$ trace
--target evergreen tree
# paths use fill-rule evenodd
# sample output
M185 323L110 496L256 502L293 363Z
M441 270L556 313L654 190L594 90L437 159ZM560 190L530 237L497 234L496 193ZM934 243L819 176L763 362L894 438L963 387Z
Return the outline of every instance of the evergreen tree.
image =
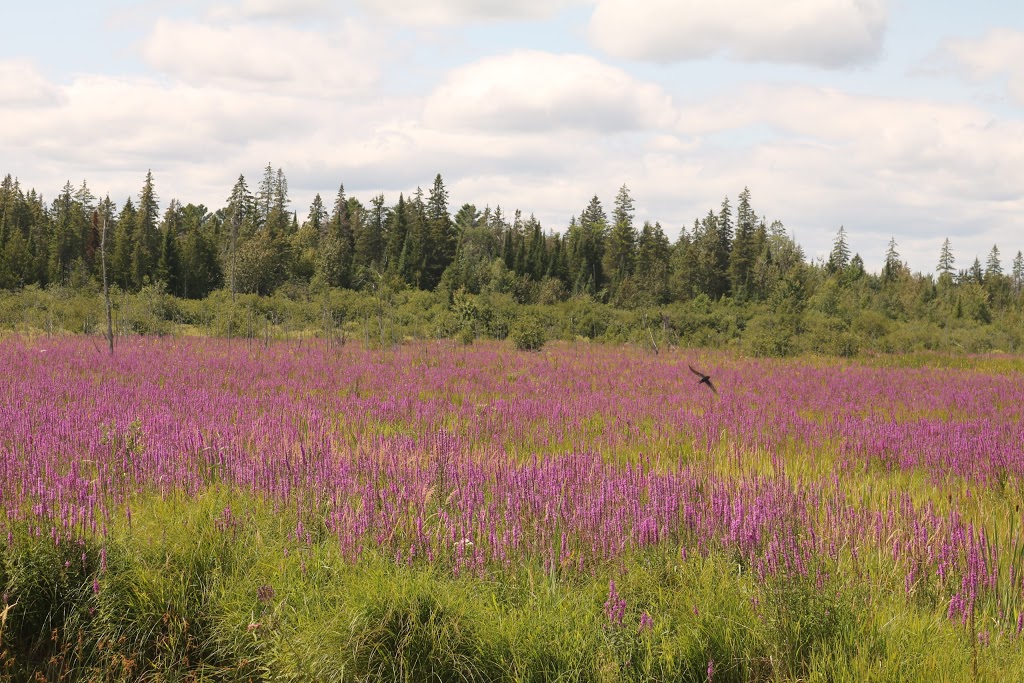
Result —
M598 196L594 195L580 216L578 222L568 228L570 274L573 279L573 292L578 293L588 293L596 296L605 284L603 262L607 232L607 218Z
M181 203L176 199L172 199L164 213L163 220L159 229L161 236L161 247L155 271L155 278L164 284L168 292L175 296L183 296L182 277L182 268L179 241L183 231L183 220Z
M985 280L984 272L978 257L976 257L968 272L968 278L979 285L984 284Z
M632 273L635 260L637 235L633 223L634 203L625 184L617 192L612 215L612 225L607 239L604 256L604 271L608 277L611 293L614 298L617 289Z
M458 243L458 237L454 223L448 211L448 193L444 185L442 177L438 172L429 194L426 207L427 238L424 250L424 273L422 287L433 290L441 279L442 274L453 261Z
M181 220L184 236L181 241L180 258L181 290L184 297L196 299L205 297L221 284L223 277L217 250L212 217L205 206L189 204L181 209Z
M749 187L745 187L739 196L735 233L729 258L729 277L731 290L735 298L744 300L752 296L752 280L753 270L757 255L755 242L756 222L756 216L751 206Z
M1024 286L1024 252L1019 250L1013 262L1013 266L1012 273L1014 289L1019 294Z
M329 218L328 212L324 206L321 196L318 192L312 201L309 209L308 222L317 237L318 240L322 240L326 234Z
M336 196L332 214L330 220L329 232L336 245L336 253L332 256L336 261L332 269L332 275L329 280L332 286L351 288L351 277L355 247L355 242L348 202L343 185L341 185Z
M638 237L635 270L636 281L641 291L649 294L653 303L664 303L668 300L669 286L669 269L671 253L671 245L660 224L656 222L653 226L649 221L645 221Z
M354 266L357 270L379 267L383 265L385 249L385 237L388 214L386 209L384 196L381 194L371 199L371 207L365 220L359 226L355 233L356 245L355 243Z
M848 266L850 257L850 250L846 241L846 232L844 226L841 225L834 241L834 245L826 265L828 272L833 273L841 272Z
M134 229L131 241L131 286L136 289L140 288L152 278L160 249L160 233L157 227L159 212L158 199L154 187L152 172L148 170L143 187L139 195L139 205L136 211Z
M132 272L132 263L133 243L135 236L136 210L131 198L128 198L121 210L116 224L113 228L112 234L108 233L108 239L113 243L108 243L110 278L111 282L126 290L131 289L133 281Z
M75 219L77 209L73 195L74 190L69 180L54 201L51 212L53 220L50 232L50 240L48 274L48 281L52 283L66 284L70 273L72 260L80 251L80 245L77 233L78 228Z
M540 223L532 213L526 223L525 230L530 236L530 240L526 255L526 273L533 279L538 281L545 276L548 264L547 246Z
M896 250L897 245L894 237L892 237L888 245L882 272L882 278L883 282L893 282L898 278L902 270L902 264L900 260L898 252Z
M939 261L936 270L940 275L940 279L945 275L951 278L955 270L955 259L952 252L949 238L945 238L940 253Z
M1003 274L1000 258L1000 253L997 245L993 245L987 259L985 273L986 279L997 278Z
M729 283L730 257L732 250L734 235L734 228L731 205L728 196L724 196L715 225L718 233L718 242L716 250L716 267L722 291L721 295L729 294Z

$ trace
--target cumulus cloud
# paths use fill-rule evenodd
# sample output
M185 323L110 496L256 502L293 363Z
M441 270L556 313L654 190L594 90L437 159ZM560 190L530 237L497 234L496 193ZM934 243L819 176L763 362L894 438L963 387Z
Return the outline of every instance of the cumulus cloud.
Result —
M751 62L801 63L830 68L837 68L874 60L880 54L885 34L887 14L884 0L724 0L705 2L701 0L599 0L590 22L590 39L595 46L616 57L666 63L723 55L733 59Z
M426 105L426 121L428 125L478 129L528 132L585 129L604 132L626 131L668 125L674 121L675 113L670 97L657 85L638 81L622 70L582 55L560 55L542 52L528 51L487 58L454 70L429 98Z
M969 80L979 82L1005 77L1010 94L1020 104L1024 104L1024 31L1002 28L990 30L984 37L976 39L949 39L941 46L938 57L940 61L952 63L954 70Z
M563 8L574 5L589 4L590 0L394 0L385 3L374 0L358 0L359 4L370 14L397 23L425 26L440 26L485 21L542 19L553 15Z
M21 107L55 105L61 100L59 89L49 83L28 60L17 59L16 60L0 61L0 107Z
M220 83L238 87L335 96L349 94L363 89L377 78L377 68L368 58L372 42L369 32L352 21L345 22L335 31L309 31L286 27L243 24L222 26L160 18L141 49L146 61L156 69L194 85Z

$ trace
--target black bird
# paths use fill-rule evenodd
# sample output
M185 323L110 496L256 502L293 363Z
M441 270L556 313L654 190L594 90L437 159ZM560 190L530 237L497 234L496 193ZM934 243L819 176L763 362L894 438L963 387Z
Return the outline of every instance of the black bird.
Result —
M716 395L718 394L717 390L713 384L709 375L707 375L693 368L692 366L688 365L691 372L700 377L698 384L706 384Z

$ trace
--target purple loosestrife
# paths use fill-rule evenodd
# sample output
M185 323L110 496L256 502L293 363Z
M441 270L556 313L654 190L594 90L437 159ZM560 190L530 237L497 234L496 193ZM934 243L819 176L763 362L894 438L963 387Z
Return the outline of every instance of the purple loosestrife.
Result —
M724 550L759 576L819 576L819 562L850 559L857 569L882 556L902 573L908 593L920 581L935 581L952 620L993 599L1006 616L1021 611L1021 556L975 516L978 492L1024 473L1024 382L1011 373L933 369L884 369L848 362L749 360L716 353L711 360L721 397L712 411L669 353L655 358L629 348L554 345L544 354L518 354L500 344L415 343L384 353L359 348L283 343L255 352L228 340L132 339L113 357L98 357L86 338L49 339L41 355L39 342L15 336L0 340L0 481L0 522L10 548L20 525L59 544L98 535L105 540L111 520L132 522L130 503L137 495L194 496L215 485L255 496L294 515L294 539L308 545L325 530L353 563L369 548L402 561L430 562L474 575L536 559L563 570L589 572L653 545L678 544L680 558ZM845 482L874 473L920 476L945 495L923 503L901 490L864 497ZM801 470L796 463L810 454L829 467ZM217 527L233 535L237 522L226 509Z

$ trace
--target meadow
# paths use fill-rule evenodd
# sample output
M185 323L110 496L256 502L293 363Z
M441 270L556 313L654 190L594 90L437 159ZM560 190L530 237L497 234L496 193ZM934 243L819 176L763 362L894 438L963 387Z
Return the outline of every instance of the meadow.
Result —
M312 340L267 343L207 338L124 338L112 356L93 338L13 335L0 339L0 673L5 680L242 681L256 680L419 681L1011 681L1024 679L1024 516L1024 357L925 354L834 359L752 359L728 352L554 342L531 354L501 342L418 342L382 349ZM698 384L687 363L711 373L719 395Z

